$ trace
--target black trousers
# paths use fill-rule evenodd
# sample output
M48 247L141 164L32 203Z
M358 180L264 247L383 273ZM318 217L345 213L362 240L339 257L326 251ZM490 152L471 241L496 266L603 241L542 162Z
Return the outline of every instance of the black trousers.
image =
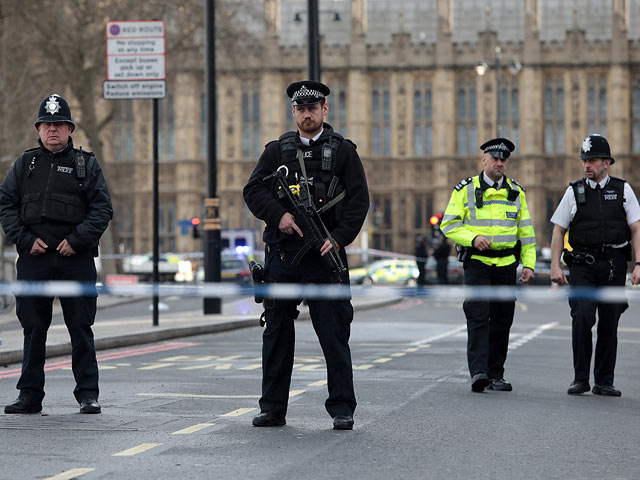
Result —
M485 373L491 378L499 379L504 377L504 365L507 355L510 329L513 322L515 307L515 301L471 300L465 300L463 307L466 316L468 337L467 348L467 356L470 375ZM515 286L517 263L503 267L496 267L487 265L477 260L467 260L464 264L464 279L467 286Z
M621 303L598 303L587 299L569 298L569 304L571 308L572 324L572 343L575 380L589 381L592 350L592 328L596 322L596 311L598 315L597 338L594 363L594 381L598 386L613 385L617 348L617 330L620 317L628 307L627 302ZM571 266L569 280L572 287L624 286L626 278L627 261L624 249L615 249L610 253L611 265L608 258L599 258L591 265L584 264ZM612 264L613 266L613 276L609 279Z
M45 379L44 369L47 333L52 320L53 297L16 296L16 312L24 332L24 349L21 375L17 384L21 396L27 403L40 403L45 395L44 389ZM96 313L96 294L91 296L75 297L61 297L60 302L72 345L72 369L76 384L74 395L78 402L87 397L98 398L98 369L92 329ZM27 253L20 254L17 263L17 280L30 281L63 280L85 282L95 284L97 276L93 257L87 254L78 254L68 257L63 256L55 252L48 252L44 254L34 256Z
M448 256L443 259L437 259L436 272L437 270L438 284L448 284Z
M356 406L349 341L353 310L350 300L318 300L308 299L308 306L314 329L318 338L326 361L329 396L325 403L325 408L332 417L339 415L353 415ZM294 348L295 338L294 321L298 300L276 300L273 308L266 308L266 327L263 334L262 363L263 378L262 383L262 395L259 401L261 411L270 411L279 416L286 416L294 358ZM330 272L318 253L308 252L297 267L291 263L296 252L285 252L283 261L278 250L272 249L267 260L267 283L305 283L318 284L329 283ZM341 249L341 257L346 266L346 257ZM342 282L348 284L346 276Z

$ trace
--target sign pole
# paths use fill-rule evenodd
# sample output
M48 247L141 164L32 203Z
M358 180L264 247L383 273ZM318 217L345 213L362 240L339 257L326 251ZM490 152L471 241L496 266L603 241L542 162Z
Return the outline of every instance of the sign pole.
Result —
M152 308L153 326L159 326L159 230L159 181L158 150L159 108L158 99L166 97L166 30L164 21L152 20L154 21L109 21L106 25L106 67L107 79L103 84L103 95L105 99L133 99L152 98L152 162L153 168L152 177L153 189L152 196L153 210L152 214L153 230L152 274L153 288Z
M152 111L153 159L153 240L153 298L152 302L153 306L153 326L159 326L159 310L158 312L159 297L158 293L159 275L158 262L159 264L159 171L158 158L159 154L158 135L158 98L152 99Z

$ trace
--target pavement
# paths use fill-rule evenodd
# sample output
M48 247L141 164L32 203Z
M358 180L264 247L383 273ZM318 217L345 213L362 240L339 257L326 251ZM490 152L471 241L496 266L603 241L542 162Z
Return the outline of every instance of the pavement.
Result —
M262 305L254 302L252 296L241 299L222 303L222 313L205 315L202 310L174 313L159 313L159 326L153 326L151 313L144 316L134 316L117 320L100 320L99 312L93 328L96 350L112 349L162 341L177 338L221 332L242 328L259 326L259 318L263 310ZM0 333L0 367L22 362L23 333L14 311L0 315L0 325L15 325L15 329L5 327ZM70 355L71 346L66 325L51 325L48 332L47 343L47 358ZM352 303L355 312L379 307L400 301L400 297L373 298L368 296L364 298L353 298ZM98 310L139 300L135 297L102 296L98 296ZM310 319L308 307L300 304L298 321ZM56 301L53 314L61 313Z

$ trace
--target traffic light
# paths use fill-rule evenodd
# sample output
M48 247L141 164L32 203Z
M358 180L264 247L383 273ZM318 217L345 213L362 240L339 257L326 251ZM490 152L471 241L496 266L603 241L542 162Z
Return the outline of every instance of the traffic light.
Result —
M200 220L198 217L194 217L191 219L192 231L192 239L196 239L200 238L200 234L199 229Z
M439 225L441 222L443 217L443 213L439 212L430 217L430 224L435 227Z
M429 221L431 225L433 230L433 234L435 235L436 231L438 231L443 217L443 213L441 212L437 212L430 217Z

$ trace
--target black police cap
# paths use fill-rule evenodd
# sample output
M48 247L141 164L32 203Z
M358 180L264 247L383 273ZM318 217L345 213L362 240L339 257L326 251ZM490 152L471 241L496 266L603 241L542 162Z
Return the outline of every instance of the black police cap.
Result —
M45 122L49 123L62 122L70 123L72 127L72 130L75 129L75 124L72 119L69 106L66 100L58 94L52 94L45 98L41 103L39 108L37 121L35 123L35 127L38 128L39 124Z
M585 138L582 144L580 158L584 160L591 158L601 158L610 159L610 164L616 163L614 159L611 155L609 143L606 138L598 134L592 134Z
M287 87L286 92L291 99L293 105L309 105L321 102L324 98L330 94L330 90L328 86L320 82L309 80L302 81L294 82Z
M489 153L495 158L508 159L510 155L515 149L515 145L509 140L505 138L499 137L500 138L495 138L483 143L480 147L485 153Z

